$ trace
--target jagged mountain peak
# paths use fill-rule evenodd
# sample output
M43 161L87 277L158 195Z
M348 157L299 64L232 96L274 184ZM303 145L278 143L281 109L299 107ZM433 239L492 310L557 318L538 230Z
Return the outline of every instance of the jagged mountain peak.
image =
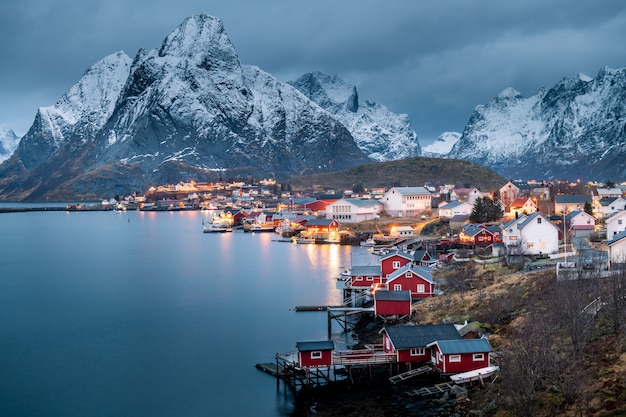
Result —
M457 132L444 132L432 143L422 148L422 156L433 157L447 157L450 152L456 143L461 138L461 133Z
M290 83L310 99L334 116L347 127L361 150L371 159L377 161L386 161L406 158L421 155L421 150L416 134L411 127L409 117L405 114L394 114L385 107L372 101L366 100L363 106L360 102L356 87L349 84L337 76L330 76L317 71L303 75L295 81Z
M617 180L626 178L626 75L626 68L615 69L603 67L595 78L578 75L564 78L548 89L541 89L533 96L525 98L508 93L499 95L487 104L476 107L460 139L451 151L449 156L480 163L505 176L527 179L544 179L557 178L599 180L606 178Z
M132 60L121 51L98 62L53 106L39 110L31 127L12 158L0 165L0 198L38 200L61 195L65 198L99 198L146 188L150 185L176 182L189 178L204 180L242 176L284 178L299 174L338 171L368 161L344 125L293 87L253 66L242 66L220 20L207 15L196 15L187 19L167 36L158 50L140 50Z
M0 127L0 162L1 162L9 158L17 148L19 142L19 138L12 129L4 127Z

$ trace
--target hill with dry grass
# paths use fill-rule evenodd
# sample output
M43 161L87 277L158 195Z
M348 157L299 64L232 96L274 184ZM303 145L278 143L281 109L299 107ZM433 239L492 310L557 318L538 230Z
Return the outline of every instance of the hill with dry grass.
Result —
M494 172L480 165L465 161L450 159L416 157L396 161L368 163L351 168L338 173L318 174L296 177L286 180L285 184L295 189L309 189L326 190L330 188L339 190L348 189L369 189L378 187L415 186L422 185L426 182L431 182L435 185L453 184L458 187L474 187L487 192L497 189L508 181Z

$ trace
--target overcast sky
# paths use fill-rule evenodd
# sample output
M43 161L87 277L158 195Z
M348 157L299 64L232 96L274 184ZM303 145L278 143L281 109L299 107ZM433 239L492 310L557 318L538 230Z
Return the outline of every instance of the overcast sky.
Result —
M25 134L33 121L38 107L53 105L82 75L87 68L105 56L121 49L133 58L140 48L157 49L165 37L189 15L206 13L220 18L243 63L255 65L283 81L295 80L304 73L318 71L337 76L357 87L360 99L380 103L396 113L407 113L422 145L430 143L445 131L462 131L476 105L486 103L506 87L512 87L526 96L534 95L541 87L551 87L562 78L582 73L594 77L603 66L617 68L626 66L626 0L526 0L518 2L498 0L320 0L313 1L282 0L22 0L2 2L0 6L0 126L11 128L19 135Z

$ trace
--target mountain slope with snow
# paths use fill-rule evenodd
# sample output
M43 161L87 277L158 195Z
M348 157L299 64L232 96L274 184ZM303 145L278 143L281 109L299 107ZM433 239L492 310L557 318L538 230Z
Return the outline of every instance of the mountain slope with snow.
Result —
M490 102L476 107L461 137L450 152L449 156L482 164L509 178L538 179L559 178L593 180L621 180L626 178L626 68L612 69L604 67L594 79L583 75L565 78L548 90L542 90L533 96L525 98L513 89L506 89Z
M40 108L31 127L12 156L0 166L0 196L5 199L39 199L78 196L99 198L142 189L154 184L173 183L190 178L204 180L243 176L283 178L298 174L335 171L368 161L348 130L332 116L292 87L255 67L241 65L238 56L219 19L203 14L188 18L166 37L159 49L139 52L133 60L120 51L95 64L54 106Z
M16 149L19 143L20 138L18 137L12 129L6 128L0 128L0 162L4 161L10 157Z
M375 161L387 161L407 158L421 155L421 150L417 135L411 127L409 117L405 114L396 115L383 106L366 100L365 103L360 103L356 87L348 84L335 76L329 76L320 72L312 72L304 75L294 82L289 82L310 99L337 118L351 133L360 149L371 159Z
M438 139L432 143L422 148L422 156L442 158L446 158L456 143L461 138L461 133L457 132L445 132L440 135Z

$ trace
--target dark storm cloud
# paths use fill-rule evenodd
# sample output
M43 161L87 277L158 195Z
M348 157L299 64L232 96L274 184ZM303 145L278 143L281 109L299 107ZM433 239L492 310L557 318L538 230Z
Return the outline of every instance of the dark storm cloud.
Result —
M145 1L23 0L0 5L0 52L2 59L0 78L0 124L24 134L32 122L37 107L52 105L93 63L113 52L123 50L132 57L139 48L154 49L185 17L198 13L208 13L221 19L243 63L256 65L283 81L293 80L304 73L317 70L340 77L357 86L360 97L383 104L396 113L408 113L422 143L430 142L445 130L462 130L475 106L486 102L507 87L512 87L528 97L542 87L550 87L560 79L581 72L593 77L603 66L622 67L626 64L626 49L622 45L626 35L626 7L621 0L601 0L597 2L547 1L503 2L499 0L454 0L430 1L407 0L377 1L319 0L315 2L287 1Z

